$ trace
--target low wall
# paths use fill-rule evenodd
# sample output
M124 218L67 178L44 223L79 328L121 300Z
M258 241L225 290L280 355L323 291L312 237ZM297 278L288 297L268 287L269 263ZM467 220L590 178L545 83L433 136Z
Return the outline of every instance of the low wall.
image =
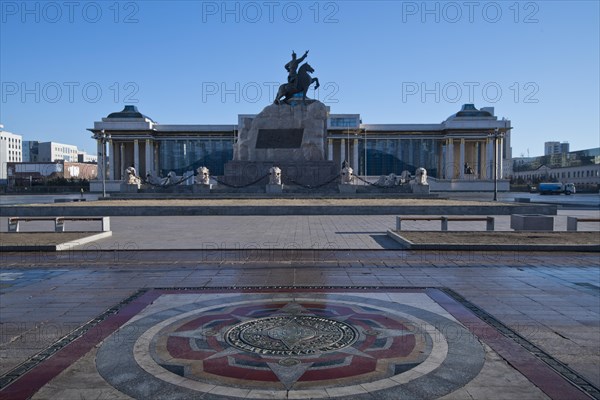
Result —
M93 205L79 206L4 206L2 215L7 217L18 216L168 216L237 215L493 215L534 214L557 215L557 206L544 204L508 204L502 203L487 205L468 205L392 206L388 205L382 206L367 205L347 206L318 205L278 206L129 206L125 207Z
M428 180L431 191L440 192L450 191L457 192L492 192L494 189L494 182L490 180L462 180L458 179L452 180L445 180L430 178ZM510 189L510 185L509 180L497 180L497 188L498 192L508 192Z

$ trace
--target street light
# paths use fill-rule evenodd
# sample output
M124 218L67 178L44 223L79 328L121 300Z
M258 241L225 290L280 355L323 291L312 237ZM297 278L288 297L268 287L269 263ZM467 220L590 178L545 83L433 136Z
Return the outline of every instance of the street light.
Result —
M100 142L102 145L102 184L103 198L107 197L106 196L106 142L111 140L111 135L106 133L105 130L101 130L101 131L94 134L93 138Z

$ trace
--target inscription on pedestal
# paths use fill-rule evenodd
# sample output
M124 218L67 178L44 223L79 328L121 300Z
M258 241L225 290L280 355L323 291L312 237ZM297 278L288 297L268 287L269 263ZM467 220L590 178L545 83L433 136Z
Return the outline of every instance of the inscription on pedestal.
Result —
M259 129L257 137L256 146L257 149L265 149L270 148L287 149L300 148L302 143L304 129Z

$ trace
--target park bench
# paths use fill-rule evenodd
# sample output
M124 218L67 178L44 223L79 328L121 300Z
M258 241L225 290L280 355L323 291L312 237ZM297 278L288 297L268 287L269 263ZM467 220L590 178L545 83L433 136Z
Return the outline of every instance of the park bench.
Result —
M581 222L600 222L600 218L575 217L569 216L567 218L567 231L577 231L578 229L578 223Z
M433 221L437 220L441 221L441 231L448 231L448 221L486 221L486 231L493 231L495 223L494 221L494 217L486 216L488 217L479 217L457 216L430 216L432 217L426 216L413 217L407 216L396 216L396 230L399 231L401 230L401 221Z
M55 232L64 232L65 228L65 221L97 221L101 223L101 231L106 232L110 231L110 217L8 217L8 232L19 232L20 224L24 222L43 221L53 221L55 224Z

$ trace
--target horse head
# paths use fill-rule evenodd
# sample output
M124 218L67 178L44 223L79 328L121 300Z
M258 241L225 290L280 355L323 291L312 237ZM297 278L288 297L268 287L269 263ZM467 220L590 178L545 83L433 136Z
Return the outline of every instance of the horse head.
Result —
M313 73L315 71L310 64L306 63L300 67L299 73L301 70L302 72Z

